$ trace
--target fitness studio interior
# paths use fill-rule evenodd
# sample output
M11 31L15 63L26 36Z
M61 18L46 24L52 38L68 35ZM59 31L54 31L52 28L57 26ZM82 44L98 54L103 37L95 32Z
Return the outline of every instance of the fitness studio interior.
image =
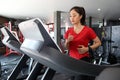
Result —
M38 0L1 0L0 11L0 80L120 80L120 9L119 11L120 5L120 0L42 0L44 1ZM79 34L74 30L78 31L79 28L76 28L76 26L82 27L84 28L80 28L79 32L82 35L86 33L87 34L86 39L90 38L88 44L84 38L82 37L81 41L76 41L74 37ZM86 62L81 56L83 56L86 54L90 61ZM82 32L85 27L88 27L89 31ZM83 16L85 23L83 26L82 22ZM89 34L90 30L95 34ZM84 10L79 11L80 8L84 9ZM81 20L77 22L78 18ZM74 31L74 36L72 35ZM77 48L75 47L77 43ZM71 33L67 33L71 31ZM71 42L70 38L71 36ZM85 14L85 18L84 15Z

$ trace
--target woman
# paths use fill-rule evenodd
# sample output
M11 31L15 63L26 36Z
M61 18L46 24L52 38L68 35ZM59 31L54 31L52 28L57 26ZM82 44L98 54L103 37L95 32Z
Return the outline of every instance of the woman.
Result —
M69 28L66 32L64 36L65 38L65 44L66 48L70 51L69 52L70 57L75 58L73 59L88 61L88 62L90 61L90 57L89 52L90 51L95 49L101 45L101 41L100 40L96 34L92 29L92 28L89 27L85 25L85 20L86 16L84 8L82 7L74 6L76 7L71 8L70 13L69 11L70 15L70 20L73 26L74 27ZM88 45L91 40L93 41L93 44L89 46ZM85 78L84 80L86 80Z

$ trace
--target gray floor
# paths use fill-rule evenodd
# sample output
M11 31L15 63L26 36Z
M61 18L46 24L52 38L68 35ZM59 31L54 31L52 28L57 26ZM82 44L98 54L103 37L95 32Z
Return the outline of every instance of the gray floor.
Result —
M8 56L0 55L1 69L1 80L6 80L9 75L14 68L21 56L19 54L19 56L15 54L16 55L12 54Z

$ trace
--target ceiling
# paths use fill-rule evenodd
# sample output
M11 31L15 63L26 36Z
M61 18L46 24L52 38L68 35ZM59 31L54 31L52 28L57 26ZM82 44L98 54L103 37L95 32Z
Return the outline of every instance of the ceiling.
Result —
M86 12L86 13L88 17L91 16L94 18L99 19L97 18L112 19L116 19L120 18L120 9L119 11L120 5L120 0L0 0L0 15L2 16L11 17L9 18L23 19L39 17L40 18L46 22L53 22L54 17L52 16L54 16L54 12L56 11L60 11L69 12L70 8L74 6L83 6L85 8ZM100 11L96 10L99 8L102 10Z

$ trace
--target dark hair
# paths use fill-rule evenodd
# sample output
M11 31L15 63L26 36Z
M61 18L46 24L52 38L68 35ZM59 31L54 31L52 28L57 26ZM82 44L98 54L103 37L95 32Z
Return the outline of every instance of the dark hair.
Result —
M84 25L85 25L85 20L86 16L85 9L82 7L75 6L71 8L70 11L73 10L74 10L80 15L82 15L81 24Z

